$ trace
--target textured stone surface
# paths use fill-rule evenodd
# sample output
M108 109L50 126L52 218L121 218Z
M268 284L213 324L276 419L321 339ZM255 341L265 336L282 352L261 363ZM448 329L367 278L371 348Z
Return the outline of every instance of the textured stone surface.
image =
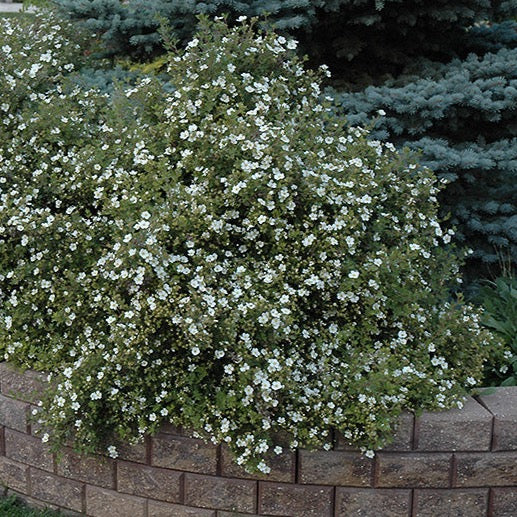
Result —
M185 503L192 506L233 511L252 513L256 511L257 487L257 483L249 480L224 478L191 474L187 473L185 476Z
M352 517L356 516L367 517L409 517L411 508L411 490L391 489L368 489L346 488L337 488L336 493L336 517Z
M40 439L8 429L5 429L5 450L6 456L16 461L30 465L48 471L53 471L53 458L48 446L42 443Z
M117 446L118 458L129 461L133 462L142 463L148 463L147 451L149 438L147 438L144 442L132 445L126 444L120 444Z
M464 453L456 455L457 474L456 481L457 486L471 487L500 486L513 486L517 487L517 452L493 452L491 453Z
M392 439L382 450L387 451L410 451L412 448L413 438L414 422L415 418L413 414L414 413L404 412L399 416Z
M30 468L30 472L31 494L34 498L70 509L79 512L83 511L83 485L78 482L61 478L50 473L39 470L40 469Z
M183 473L165 469L120 461L117 463L117 469L118 491L135 495L171 502L181 502L181 482Z
M419 487L430 488L445 488L449 486L450 474L450 468L452 455L441 453L408 453L406 454L381 452L377 454L377 475L376 486L381 487L415 488Z
M29 467L21 463L10 460L4 457L0 457L0 484L22 492L27 492L28 471Z
M114 473L115 463L111 459L98 456L87 456L79 455L70 449L66 449L58 456L57 467L57 473L61 476L89 483L98 486L106 488L114 488Z
M489 395L480 395L479 400L494 417L492 450L498 451L503 450L517 450L517 387L500 387L493 393Z
M511 488L496 488L492 489L492 500L491 517L513 517L517 516L517 490L516 486Z
M217 468L217 448L210 444L205 443L201 440L197 440L160 433L152 438L152 465L155 466L206 474L216 474Z
M216 513L215 511L200 508L188 507L181 505L172 504L153 501L149 501L148 513L148 517L216 517ZM229 515L236 516L233 512ZM217 517L223 514L219 513Z
M27 432L27 426L28 422L27 418L28 412L28 404L5 396L0 394L0 424L12 429L14 429L24 433Z
M235 463L231 454L226 446L223 446L221 452L221 475L228 477L251 479L261 479L273 481L288 482L294 482L295 478L295 454L289 451L285 451L279 455L273 454L267 456L267 463L272 471L268 474L255 473L249 474L246 470Z
M492 414L470 396L466 401L462 410L458 408L440 412L425 412L417 419L416 426L415 449L423 451L490 451L492 426Z
M299 481L306 484L348 486L355 487L370 486L372 481L372 475L373 461L363 455L357 453L344 451L309 451L301 450L299 453Z
M328 517L332 516L333 500L333 488L324 486L305 486L264 482L259 482L259 513L267 515L293 517Z
M146 509L146 499L124 494L120 494L114 491L109 490L87 485L86 488L86 512L88 516L95 517L145 517Z
M30 402L35 404L39 401L44 390L47 385L44 374L33 371L23 371L5 363L0 363L0 390L5 395L10 396L22 401Z
M434 490L416 489L414 495L414 504L415 510L414 517L434 517L438 516L459 517L486 517L488 498L488 489L458 490Z

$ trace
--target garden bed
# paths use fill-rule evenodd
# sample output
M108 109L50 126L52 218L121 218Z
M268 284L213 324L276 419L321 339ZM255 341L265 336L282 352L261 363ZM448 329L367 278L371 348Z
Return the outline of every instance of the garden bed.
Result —
M190 437L189 433L172 427L166 427L140 445L122 447L117 458L82 456L65 447L57 457L38 437L29 415L45 383L41 374L29 371L22 373L1 362L0 409L1 441L0 480L11 492L19 494L32 504L42 504L95 517L111 516L160 517L170 516L227 517L231 515L302 516L417 516L458 515L503 517L517 514L517 387L497 388L491 394L468 399L463 409L437 413L425 413L416 419L407 412L401 417L394 442L370 459L349 447L340 436L335 437L333 450L286 452L276 458L269 475L250 475L233 463L224 447L218 447Z

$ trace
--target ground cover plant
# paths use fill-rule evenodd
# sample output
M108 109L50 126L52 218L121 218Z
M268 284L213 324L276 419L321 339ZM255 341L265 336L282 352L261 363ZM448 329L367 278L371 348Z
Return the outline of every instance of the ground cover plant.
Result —
M436 212L440 186L433 174L390 145L368 138L367 129L347 126L320 94L325 69L310 72L295 54L296 42L242 20L231 30L223 20L202 20L199 32L182 51L170 46L167 72L173 92L151 75L132 87L118 86L110 95L78 86L71 63L86 59L79 43L59 35L69 31L37 15L49 48L28 52L30 44L5 21L1 32L2 104L0 163L0 347L7 361L51 372L52 388L35 416L47 431L42 438L56 444L71 440L86 450L101 446L116 457L118 440L137 440L166 421L195 430L198 435L230 446L238 463L267 472L267 456L298 445L330 447L332 427L367 452L382 444L401 409L444 408L461 403L460 397L481 378L484 359L497 347L473 308L448 296L449 285L457 281L458 261L440 245L451 241L452 231L443 231Z
M9 496L7 497L0 497L0 516L7 517L59 517L60 514L51 510L43 509L35 509L29 508L14 496Z
M486 384L492 386L517 386L517 280L510 276L498 277L494 282L486 281L478 293L477 300L484 309L482 324L493 331L501 340L504 346L500 351L498 358L494 357L487 366L487 373Z

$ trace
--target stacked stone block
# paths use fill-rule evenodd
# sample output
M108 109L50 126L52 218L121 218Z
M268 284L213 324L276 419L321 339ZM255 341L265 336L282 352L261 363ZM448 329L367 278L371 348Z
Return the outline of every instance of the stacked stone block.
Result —
M336 435L334 450L287 452L275 458L270 475L250 475L232 461L228 450L192 438L184 431L168 426L139 445L122 447L118 459L80 455L65 447L57 456L37 437L29 416L45 385L44 376L34 372L21 372L4 363L0 363L0 481L8 493L15 493L32 505L60 509L68 515L86 515L92 517L251 517L255 516L304 517L435 517L439 516L492 517L513 517L517 515L517 388L499 388L488 394L468 399L462 409L436 413L424 413L416 418L411 414L402 414L393 442L370 459L350 447L342 437Z

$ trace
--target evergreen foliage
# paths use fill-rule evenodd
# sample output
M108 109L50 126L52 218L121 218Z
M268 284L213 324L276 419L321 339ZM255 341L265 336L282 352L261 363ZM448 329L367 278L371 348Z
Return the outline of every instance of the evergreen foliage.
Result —
M217 15L228 14L231 22L240 16L260 16L266 14L276 29L292 31L306 44L304 50L322 62L348 70L351 61L355 70L368 70L370 77L378 76L380 70L392 73L422 55L438 57L451 56L451 34L455 33L455 46L462 46L466 27L485 20L491 20L504 11L497 3L486 0L441 0L430 2L423 0L292 0L288 1L268 0L207 0L203 1L185 0L82 0L54 0L63 12L101 37L108 53L141 58L150 56L163 50L158 29L162 21L166 20L174 34L182 41L189 40L196 26L196 14Z
M365 124L376 118L374 136L422 152L421 161L451 183L441 196L442 214L452 213L451 223L460 229L457 236L460 242L474 250L472 258L488 265L497 264L503 254L510 254L517 260L517 71L517 49L504 48L494 53L488 53L480 57L473 54L463 61L454 60L447 64L426 63L417 74L380 87L368 87L363 92L335 94L339 109L347 113L351 124ZM385 110L386 117L377 117L378 110Z

